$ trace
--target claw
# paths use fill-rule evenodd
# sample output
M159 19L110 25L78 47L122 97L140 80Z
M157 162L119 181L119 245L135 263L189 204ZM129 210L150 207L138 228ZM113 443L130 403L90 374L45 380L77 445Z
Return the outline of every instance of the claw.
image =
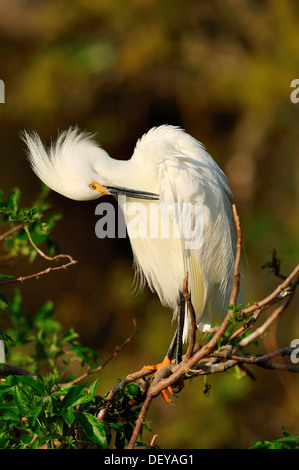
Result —
M161 391L161 394L165 401L170 404L172 403L172 399L167 395L166 389L165 389ZM170 386L168 386L167 389L170 394L173 395L172 387Z
M171 360L166 356L165 357L161 363L154 365L149 365L143 366L141 370L147 369L151 370L155 370L156 372L155 374L165 366L171 364ZM172 403L172 401L170 397L168 395L166 391L166 390L172 395L173 395L173 391L171 386L168 386L167 389L162 390L161 393L162 396L167 403Z

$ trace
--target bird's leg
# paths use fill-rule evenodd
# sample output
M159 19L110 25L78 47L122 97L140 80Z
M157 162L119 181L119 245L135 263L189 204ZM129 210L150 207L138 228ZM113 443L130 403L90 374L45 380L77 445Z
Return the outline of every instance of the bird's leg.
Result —
M175 349L177 349L176 356L176 364L180 363L182 359L182 337L184 325L185 313L185 299L181 290L177 301L179 309L178 314L177 323L177 327L174 334L168 349L166 356L171 361L173 357Z
M178 333L177 328L170 343L167 353L166 354L166 355L161 363L155 365L151 365L143 366L141 370L146 369L155 370L157 374L157 372L167 365L170 365L174 354L174 352L177 346ZM161 390L161 394L165 400L169 403L173 402L172 401L168 396L166 390ZM172 388L170 385L167 389L167 391L172 395L173 393Z
M179 295L179 296L177 301L179 310L178 311L178 320L176 333L177 335L176 346L177 344L176 357L176 364L179 364L182 360L182 338L184 326L185 314L185 301L182 290L181 292L180 290Z
M143 366L141 370L146 369L154 370L158 372L160 370L166 365L170 365L176 348L176 364L180 363L182 359L182 337L184 325L185 311L185 300L181 290L178 298L178 307L179 307L177 323L177 327L170 344L166 355L161 363L155 365L151 365ZM164 399L170 404L172 400L168 396L166 390L162 390L161 393ZM170 394L174 394L171 386L168 386L167 390ZM180 389L183 385L181 384Z
M169 360L170 361L172 360L174 353L175 350L177 346L177 337L178 339L177 329L176 329L170 344L168 349L167 352L166 356Z

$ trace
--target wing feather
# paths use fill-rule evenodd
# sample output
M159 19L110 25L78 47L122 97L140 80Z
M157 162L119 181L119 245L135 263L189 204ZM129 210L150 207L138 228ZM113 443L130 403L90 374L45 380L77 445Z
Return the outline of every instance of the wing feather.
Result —
M179 128L167 125L152 129L138 141L132 159L151 171L150 163L154 165L154 170L151 176L152 185L157 185L156 191L160 194L160 204L169 208L166 222L171 217L174 228L180 235L179 239L169 238L166 244L159 239L156 245L150 238L146 242L150 248L147 258L138 255L141 250L133 240L133 250L151 288L157 292L163 304L173 309L174 315L178 314L176 298L183 285L183 280L187 271L189 275L188 282L192 301L196 314L197 325L204 331L210 325L213 317L219 315L224 316L232 288L236 241L235 226L232 212L231 201L232 195L226 176L206 150L202 144ZM198 227L196 238L200 243L195 246L190 243L190 233L185 231L186 225L182 214L187 204L189 209L187 220L191 227ZM189 316L187 310L184 334L184 342L188 338L189 324ZM148 261L141 264L144 259Z
M181 234L181 251L180 255L183 259L185 273L188 272L188 284L193 306L195 308L197 324L203 331L209 327L214 316L225 313L225 307L228 303L232 285L235 254L235 230L230 199L230 192L226 177L214 161L199 143L195 146L193 142L188 154L179 150L163 157L159 161L158 179L159 183L160 201L168 204ZM198 236L202 238L194 248L186 233L186 227L184 227L184 217L179 217L177 212L172 208L175 202L177 210L183 211L183 207L189 204L188 221L194 227L196 223L202 224ZM189 316L187 311L184 332L184 341L188 338L189 326Z

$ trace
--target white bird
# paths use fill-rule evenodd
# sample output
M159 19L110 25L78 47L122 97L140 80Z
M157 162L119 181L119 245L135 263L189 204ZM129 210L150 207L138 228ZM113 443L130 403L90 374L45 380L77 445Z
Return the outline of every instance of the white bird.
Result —
M0 363L5 363L5 356L6 358L5 351L5 345L4 341L0 339Z
M203 145L180 128L168 125L163 125L152 129L138 141L131 159L124 161L113 159L95 142L93 137L73 127L60 134L56 142L47 149L36 134L24 133L23 138L28 148L28 156L33 170L46 185L58 193L75 200L91 200L106 194L121 194L127 196L123 208L133 253L136 270L142 284L145 280L151 289L157 293L163 305L172 309L175 319L180 309L178 299L183 287L183 281L188 271L188 286L199 329L204 331L210 327L213 316L225 315L233 283L236 237L231 201L232 194L226 176L205 149ZM145 235L137 237L133 229L135 202L144 203L145 210L140 214L139 223L145 227ZM183 342L188 339L190 321L186 306L183 306L184 318ZM195 225L200 222L194 243L189 243L193 232L185 233L184 226L187 222ZM157 229L170 223L169 235L165 238L161 231L157 234ZM147 221L152 218L155 208L157 217L150 226ZM184 206L188 208L186 221L182 216Z

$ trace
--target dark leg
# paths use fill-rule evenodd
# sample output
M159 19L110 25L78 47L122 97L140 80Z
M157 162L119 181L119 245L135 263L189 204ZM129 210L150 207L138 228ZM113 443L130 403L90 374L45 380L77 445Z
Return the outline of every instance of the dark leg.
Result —
M173 357L176 348L176 363L179 364L182 359L182 337L184 325L185 313L185 300L181 291L178 300L178 306L179 308L177 322L177 327L172 339L166 355L169 360L171 361Z
M168 359L171 361L173 357L175 349L176 349L177 343L177 328L174 334L168 349L167 354Z
M176 364L179 364L182 360L182 338L184 325L185 313L185 300L182 292L180 292L178 299L178 311L177 326L176 330L169 347L166 355L164 359L160 364L144 366L141 370L146 369L158 371L164 367L170 365L176 348ZM170 404L172 400L169 398L165 389L161 391L161 393L165 400ZM181 379L179 387L179 391L183 388L184 384L183 379ZM168 385L167 390L170 394L173 394L172 387Z

